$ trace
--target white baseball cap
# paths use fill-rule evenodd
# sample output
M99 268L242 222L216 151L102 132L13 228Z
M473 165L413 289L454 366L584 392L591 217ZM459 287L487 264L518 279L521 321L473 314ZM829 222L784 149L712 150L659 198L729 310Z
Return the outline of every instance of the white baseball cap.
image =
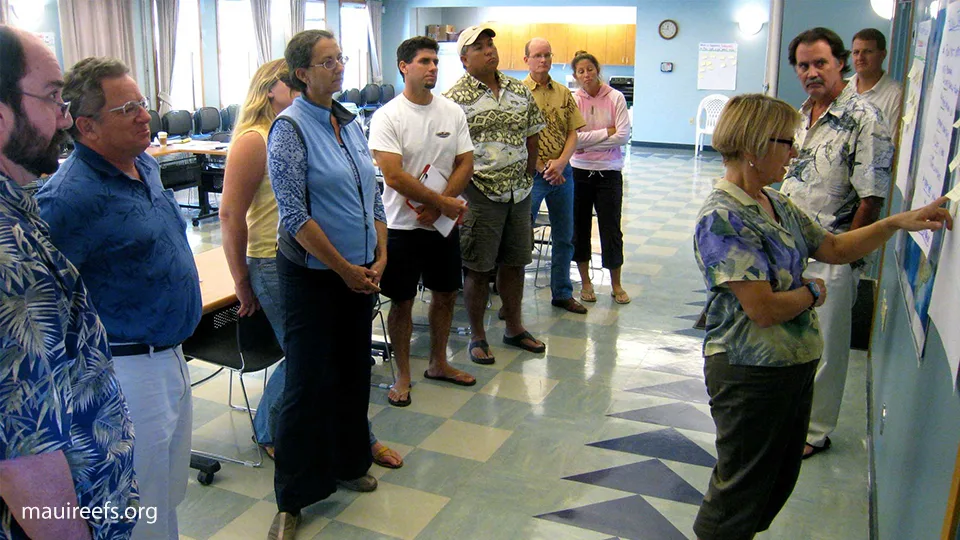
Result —
M457 50L458 54L462 54L464 47L472 45L483 32L488 32L491 37L495 37L496 34L492 27L486 24L481 24L479 25L471 26L461 31L457 41Z

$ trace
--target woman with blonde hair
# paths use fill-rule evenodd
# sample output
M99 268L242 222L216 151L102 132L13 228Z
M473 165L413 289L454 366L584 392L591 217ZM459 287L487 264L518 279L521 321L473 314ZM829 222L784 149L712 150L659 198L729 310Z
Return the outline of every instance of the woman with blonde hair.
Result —
M276 59L262 65L253 76L246 99L239 113L227 159L222 197L219 211L223 246L240 304L239 316L248 316L262 307L279 342L283 347L285 312L276 269L277 235L279 220L278 207L267 170L267 135L276 116L287 107L299 93L288 86L289 67L284 59ZM274 437L282 402L286 370L284 361L274 371L261 398L254 421L255 439L272 459ZM402 465L402 459L397 453L378 442L371 433L371 443L377 464L394 469Z
M798 155L793 137L802 120L798 112L786 102L756 93L733 97L723 109L711 142L724 160L725 174L706 199L697 219L694 237L695 256L707 286L706 331L703 348L705 380L716 430L717 461L693 528L700 540L750 538L767 529L789 497L798 477L811 409L814 377L823 346L815 307L822 305L828 293L822 279L808 280L801 276L810 257L835 265L856 261L883 245L896 231L949 228L953 224L942 198L923 208L898 214L837 236L826 231L784 195L768 186L782 181L787 163Z

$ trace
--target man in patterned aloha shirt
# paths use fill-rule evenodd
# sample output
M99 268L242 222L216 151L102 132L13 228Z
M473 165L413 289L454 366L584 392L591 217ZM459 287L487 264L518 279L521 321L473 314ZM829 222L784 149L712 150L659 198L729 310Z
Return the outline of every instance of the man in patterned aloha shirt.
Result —
M850 70L849 54L838 35L830 30L818 27L802 32L789 45L789 59L809 97L800 109L805 123L796 137L801 143L798 157L789 167L781 191L823 227L836 234L866 226L876 221L889 188L893 149L889 132L878 109L855 92L855 88L842 78ZM812 261L803 276L823 279L830 293L827 302L818 310L824 342L824 351L817 371L813 405L804 458L830 448L829 436L836 426L846 378L851 336L851 315L856 293L861 263L850 265L833 265Z
M507 323L502 342L533 352L544 352L546 347L523 327L521 315L524 267L532 261L531 193L538 151L538 134L545 126L545 121L531 93L521 82L498 71L499 55L493 41L496 32L485 24L463 29L456 45L466 72L445 95L464 109L474 147L474 175L463 194L469 204L460 233L462 262L465 268L464 296L473 334L468 349L471 360L482 365L495 362L486 340L483 317L488 297L490 271L498 268L498 285L503 304L501 316Z
M0 498L0 539L52 538L128 538L136 522L139 502L133 468L133 426L113 368L107 337L76 268L48 241L46 224L40 219L37 204L23 186L57 169L59 149L72 120L61 94L63 79L55 55L38 37L0 25L0 214Z

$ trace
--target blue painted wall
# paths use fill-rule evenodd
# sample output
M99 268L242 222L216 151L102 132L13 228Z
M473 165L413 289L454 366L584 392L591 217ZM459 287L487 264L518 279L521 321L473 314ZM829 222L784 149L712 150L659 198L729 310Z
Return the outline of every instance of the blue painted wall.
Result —
M199 0L200 22L200 32L202 67L203 99L203 106L221 107L220 100L220 84L218 68L218 39L216 14L217 8L217 0Z
M938 538L943 523L960 434L960 397L953 390L952 377L940 336L942 332L956 332L957 328L938 329L933 323L928 333L924 360L918 365L906 308L898 280L894 239L887 246L881 279L878 306L887 305L886 324L883 330L875 323L871 348L874 388L873 415L877 494L878 538L883 540ZM884 429L881 434L881 411L885 405L887 412ZM898 193L892 201L893 208L900 208L902 200Z

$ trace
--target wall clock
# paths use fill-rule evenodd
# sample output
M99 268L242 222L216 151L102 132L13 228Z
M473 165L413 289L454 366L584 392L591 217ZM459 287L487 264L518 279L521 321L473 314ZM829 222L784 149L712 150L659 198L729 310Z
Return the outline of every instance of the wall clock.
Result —
M677 34L679 29L678 25L676 21L669 19L667 19L662 21L659 25L659 33L662 38L668 40L673 39Z

